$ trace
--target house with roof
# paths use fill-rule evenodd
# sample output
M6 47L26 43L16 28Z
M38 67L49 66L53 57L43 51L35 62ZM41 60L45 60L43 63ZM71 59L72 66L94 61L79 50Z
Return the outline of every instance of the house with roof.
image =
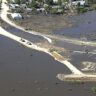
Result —
M11 15L12 19L17 20L22 19L22 15L19 13L11 13Z
M78 5L78 3L82 6L84 6L86 2L85 0L72 0L72 5Z
M9 4L9 8L11 9L15 9L20 7L20 5L16 4Z
M53 0L54 3L57 3L59 1L57 0Z

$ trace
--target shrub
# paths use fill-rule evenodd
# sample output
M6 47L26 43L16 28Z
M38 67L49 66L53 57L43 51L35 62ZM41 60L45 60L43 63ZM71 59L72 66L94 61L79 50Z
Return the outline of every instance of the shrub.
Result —
M19 8L17 8L16 11L18 13L23 13L23 10Z
M53 8L50 6L46 6L45 9L47 13L50 13L50 10Z
M78 15L79 13L83 13L87 12L87 9L83 7L78 7L77 10Z
M92 7L95 11L96 9L96 4L93 4Z
M53 48L52 48L48 51L52 52L57 51Z
M55 8L51 10L51 14L57 14L58 9Z
M80 8L80 13L83 13L88 11L84 8Z
M92 87L91 89L92 93L96 93L96 87Z

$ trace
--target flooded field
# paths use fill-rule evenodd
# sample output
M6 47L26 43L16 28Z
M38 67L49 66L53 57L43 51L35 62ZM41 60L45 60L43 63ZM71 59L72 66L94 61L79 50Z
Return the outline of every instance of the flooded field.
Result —
M23 31L12 26L6 22L2 20L2 27L10 33L11 33L20 37L25 38L35 43L39 41L39 42L44 40L44 38L40 36L30 34L29 32L29 34Z
M63 48L67 49L67 51L63 51L59 53L66 58L75 66L80 70L83 71L81 69L85 68L84 67L82 63L83 62L87 62L85 61L90 62L91 62L95 63L94 68L91 69L91 66L90 69L92 70L86 71L83 72L88 72L93 73L91 72L95 73L94 72L96 73L96 67L95 69L96 65L96 51L95 53L96 47L94 46L89 46L81 45L77 45L73 44L60 41L56 41L55 44L57 46L63 47ZM88 52L87 54L85 50L88 50Z
M70 18L75 21L76 21L75 25L74 23L72 27L69 27L67 28L68 27L59 29L53 31L55 35L56 34L62 35L66 36L78 38L83 39L81 38L86 38L85 41L86 39L89 40L96 41L96 11L92 11L88 12L84 14L82 14L78 16L79 15L75 16L70 16L68 17L70 21Z
M0 36L0 96L95 96L96 94L93 94L90 90L96 83L93 82L93 83L88 82L84 83L74 83L62 82L55 78L58 73L63 73L67 74L70 73L69 69L68 69L62 64L56 61L50 56L44 53L29 49L25 47L20 44L16 43L16 42L2 36Z
M91 54L87 55L89 54L83 54L85 53L81 54L76 53L71 55L72 59L69 61L73 63L71 64L73 64L79 69L82 71L81 69L85 68L84 67L82 63L83 62L87 62L85 61L90 62L91 62L95 63L93 68L91 68L91 65L89 69L91 70L87 71L84 72L88 72L93 73L91 72L96 73L96 54ZM88 65L89 64L86 64L86 68ZM94 70L93 71L93 69L94 69Z

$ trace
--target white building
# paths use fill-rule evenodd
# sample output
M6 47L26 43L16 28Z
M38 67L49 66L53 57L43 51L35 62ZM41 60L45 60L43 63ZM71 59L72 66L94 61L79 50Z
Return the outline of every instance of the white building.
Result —
M53 0L54 3L57 3L59 1L57 0Z
M11 14L12 19L19 20L17 19L22 19L22 17L20 13L11 13Z
M82 6L85 5L86 1L85 3L85 0L77 0L79 1L75 0L76 1L72 1L72 5L78 5L79 2L81 6L82 4Z
M9 4L9 8L11 9L15 9L21 7L17 4Z

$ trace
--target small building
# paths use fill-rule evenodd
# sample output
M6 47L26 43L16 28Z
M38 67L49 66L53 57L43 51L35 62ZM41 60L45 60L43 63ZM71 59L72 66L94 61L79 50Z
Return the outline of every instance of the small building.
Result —
M57 3L59 1L57 0L53 0L54 3Z
M11 14L12 19L19 20L17 19L22 19L22 15L19 13L11 13Z
M27 5L26 4L20 4L20 8L25 8L23 9L27 8Z
M82 6L84 6L86 2L84 1L86 0L73 0L72 3L72 5L76 5L74 6L78 5L78 3Z
M9 8L11 9L15 9L21 7L17 4L9 4Z
M33 12L32 11L32 8L26 8L26 12L29 13Z
M53 7L52 5L52 9L58 9L62 7L58 5L54 5Z
M44 12L45 10L45 8L37 8L37 10L36 8L37 12Z

